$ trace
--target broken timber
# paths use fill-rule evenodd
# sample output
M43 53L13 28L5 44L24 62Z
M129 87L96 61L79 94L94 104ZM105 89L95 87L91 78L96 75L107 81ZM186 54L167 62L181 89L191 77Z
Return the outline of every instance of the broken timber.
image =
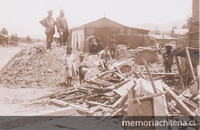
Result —
M86 114L92 115L95 113L89 109L84 108L73 104L70 104L66 102L60 100L54 99L52 99L51 102L52 103L56 105L58 105L64 107L70 106L76 109L76 110Z
M182 106L183 110L183 111L186 115L187 116L196 116L195 112L193 112L186 106L182 100L183 99L179 99L181 98L179 97L172 91L170 87L169 87L163 82L162 82L164 89L168 91L174 98L178 103L179 104Z

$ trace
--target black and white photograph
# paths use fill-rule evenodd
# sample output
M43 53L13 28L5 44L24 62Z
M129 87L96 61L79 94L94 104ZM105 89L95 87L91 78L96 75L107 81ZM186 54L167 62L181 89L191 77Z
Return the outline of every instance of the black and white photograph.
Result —
M0 129L23 130L35 129L42 130L55 130L59 129L74 130L129 130L133 129L137 130L141 129L158 130L162 129L169 130L184 130L182 129L193 130L200 129L200 101L199 80L200 76L199 53L199 0L0 0Z

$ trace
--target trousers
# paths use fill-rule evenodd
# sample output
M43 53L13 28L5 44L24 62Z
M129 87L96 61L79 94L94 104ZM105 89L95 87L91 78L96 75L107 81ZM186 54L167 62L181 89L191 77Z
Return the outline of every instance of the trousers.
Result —
M53 40L53 36L55 32L55 29L53 28L51 29L47 32L45 32L46 36L47 48L47 49L51 49L51 44Z

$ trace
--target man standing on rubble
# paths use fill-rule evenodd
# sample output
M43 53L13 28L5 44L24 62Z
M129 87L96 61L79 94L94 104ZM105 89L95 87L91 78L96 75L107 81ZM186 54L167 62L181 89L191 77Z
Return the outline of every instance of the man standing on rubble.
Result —
M171 67L173 63L173 56L171 51L172 47L173 46L167 45L165 46L166 50L163 54L164 64L165 68L165 72L167 73L171 73Z
M51 44L53 40L53 36L55 33L55 24L56 24L54 19L52 17L53 13L52 10L49 10L48 12L48 16L40 21L40 22L45 28L46 39L47 45L47 52L49 52L51 48Z
M68 40L69 33L68 30L68 24L64 16L64 10L61 10L60 12L60 16L56 18L56 22L57 30L59 34L60 38L60 46L64 46L68 43L66 43Z
M114 34L110 40L110 52L112 56L113 59L114 57L117 44L117 40L115 35Z
M100 64L103 70L106 69L109 62L112 58L112 57L108 49L108 48L107 44L104 49L105 50L100 51L98 54L98 59L100 60Z

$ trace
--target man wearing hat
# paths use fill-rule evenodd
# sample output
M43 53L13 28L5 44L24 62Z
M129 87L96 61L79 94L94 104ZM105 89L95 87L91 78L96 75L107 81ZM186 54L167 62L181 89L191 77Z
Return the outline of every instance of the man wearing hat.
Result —
M117 44L117 40L115 35L112 35L112 38L110 40L110 50L112 57L113 59L114 57Z
M59 34L60 38L60 44L61 46L65 46L67 41L68 41L69 34L68 29L68 24L65 17L64 16L65 12L64 14L64 10L61 10L60 12L60 16L56 18L56 22L57 30Z
M48 12L48 16L40 21L40 22L45 28L46 39L47 45L47 52L49 52L51 48L51 44L53 40L53 36L55 33L55 24L56 24L54 19L52 17L53 13L52 10L49 10Z
M171 73L171 67L173 63L173 56L171 50L172 48L173 47L167 44L166 47L165 45L166 50L163 54L164 64L165 68L165 72L167 73Z

